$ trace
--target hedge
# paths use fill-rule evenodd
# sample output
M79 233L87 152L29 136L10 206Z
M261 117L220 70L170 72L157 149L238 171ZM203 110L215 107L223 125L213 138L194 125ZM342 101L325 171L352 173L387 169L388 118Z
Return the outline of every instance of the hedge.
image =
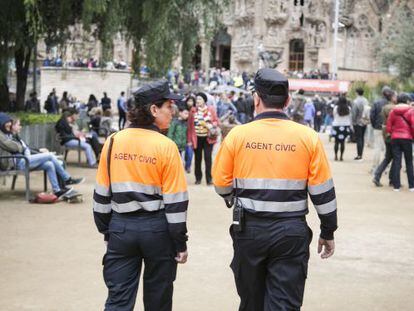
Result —
M12 118L16 119L17 117L20 121L22 126L23 125L44 124L51 123L56 123L59 119L61 117L60 115L48 114L24 113L26 112L19 112L11 114Z

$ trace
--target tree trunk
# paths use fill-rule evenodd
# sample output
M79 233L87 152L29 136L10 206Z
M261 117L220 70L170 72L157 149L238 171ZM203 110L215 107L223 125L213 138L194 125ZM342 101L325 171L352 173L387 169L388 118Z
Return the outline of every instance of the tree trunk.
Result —
M30 61L32 49L29 48L22 47L15 51L16 76L17 81L16 84L16 106L17 110L24 110L25 102L25 95L27 86L28 70L30 65Z
M6 77L2 77L0 83L0 111L7 112L10 110L9 97L9 90L7 80L7 75Z

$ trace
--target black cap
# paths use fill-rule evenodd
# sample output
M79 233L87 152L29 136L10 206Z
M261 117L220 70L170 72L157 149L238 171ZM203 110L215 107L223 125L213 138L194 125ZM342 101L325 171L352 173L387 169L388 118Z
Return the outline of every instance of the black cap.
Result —
M136 104L144 105L158 101L164 99L179 100L183 98L183 97L177 94L171 93L167 80L161 80L159 81L153 82L145 85L141 87L133 93L135 100Z
M287 99L289 95L289 86L288 79L282 74L278 71L274 69L268 68L263 68L258 71L255 76L254 81L254 90L259 93L260 97L265 100L273 102L278 102L283 101Z

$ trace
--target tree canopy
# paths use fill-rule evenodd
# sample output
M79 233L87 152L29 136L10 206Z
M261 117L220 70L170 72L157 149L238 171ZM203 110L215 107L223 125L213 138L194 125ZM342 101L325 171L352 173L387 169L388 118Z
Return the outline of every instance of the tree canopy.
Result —
M401 79L405 80L412 77L414 69L414 17L412 12L405 6L399 6L395 12L394 21L387 31L387 35L384 40L381 41L379 50L381 59L384 66L388 67L395 66L398 70L399 75Z
M182 44L182 58L184 67L188 66L200 34L210 38L219 25L218 21L222 10L229 1L207 0L145 0L141 1L133 0L3 0L0 12L0 110L6 110L8 103L8 85L7 81L8 65L11 58L15 59L17 82L16 91L18 109L23 109L29 65L37 42L42 37L48 46L65 45L69 37L69 26L79 23L83 24L86 30L94 28L94 34L102 43L104 61L109 59L114 35L119 32L134 43L134 69L137 71L144 55L140 52L145 51L145 62L151 69L153 75L161 75L166 73L179 49Z

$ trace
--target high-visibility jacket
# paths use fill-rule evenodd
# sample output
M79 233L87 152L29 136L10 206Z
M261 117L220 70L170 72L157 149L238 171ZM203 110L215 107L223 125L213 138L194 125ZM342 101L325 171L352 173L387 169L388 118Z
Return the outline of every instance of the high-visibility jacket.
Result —
M113 142L110 165L110 182L107 167L107 159L108 149L110 138L106 141L103 147L97 173L93 207L95 222L99 231L107 235L112 210L118 213L138 212L147 213L164 210L169 227L169 232L175 243L177 251L184 251L186 247L187 236L186 221L188 202L188 196L186 180L183 166L177 147L173 141L161 134L155 126L145 128L129 128L113 134ZM110 190L111 185L112 197Z
M302 217L308 213L308 192L321 221L321 237L325 239L333 239L333 233L337 227L337 206L334 186L324 148L316 132L307 127L292 121L282 112L265 112L258 115L253 122L235 127L225 138L215 159L213 167L213 179L216 191L220 195L228 199L237 194L239 201L247 212L254 213L259 216L280 218L289 217Z

